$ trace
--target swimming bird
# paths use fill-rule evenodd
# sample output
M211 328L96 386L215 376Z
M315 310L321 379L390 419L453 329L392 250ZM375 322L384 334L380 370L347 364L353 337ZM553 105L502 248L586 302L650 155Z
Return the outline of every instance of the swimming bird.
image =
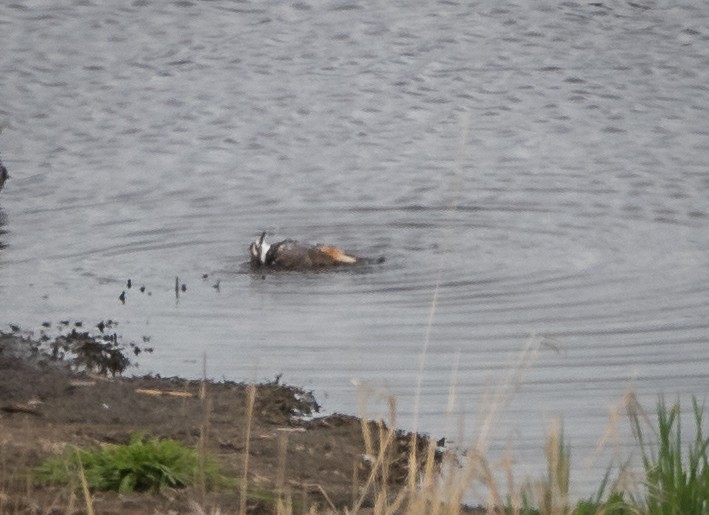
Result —
M252 267L257 268L261 267L284 270L298 270L319 269L368 263L383 263L384 258L373 259L357 257L350 255L340 248L332 246L319 244L313 245L301 243L295 240L289 239L270 244L265 241L266 232L263 232L259 240L250 243L250 260Z

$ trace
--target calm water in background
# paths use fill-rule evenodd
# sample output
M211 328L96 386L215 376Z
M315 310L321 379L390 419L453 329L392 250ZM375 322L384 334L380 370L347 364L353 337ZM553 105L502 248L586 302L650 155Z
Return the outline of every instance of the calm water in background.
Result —
M522 472L541 469L544 431L554 417L561 417L574 454L574 478L580 494L594 488L608 459L592 460L612 408L631 385L651 409L659 393L687 404L690 393L705 398L709 382L709 8L658 1L585 3L439 2L134 2L121 8L88 1L46 3L20 0L0 6L0 151L12 177L0 195L0 321L36 329L43 321L116 319L125 341L149 335L155 353L141 356L138 372L199 377L205 353L208 376L238 380L282 379L314 390L327 411L358 412L355 381L369 386L371 413L386 412L378 398L390 393L397 395L400 425L450 437L463 446L477 438L485 392L499 384L519 384L492 431L491 456L509 444ZM248 243L264 229L282 237L337 244L362 255L387 255L385 265L352 273L251 275L244 269ZM519 382L509 379L533 334L550 338ZM129 277L134 283L124 306L117 300ZM175 275L188 287L176 303ZM427 328L437 283L439 287L430 334Z

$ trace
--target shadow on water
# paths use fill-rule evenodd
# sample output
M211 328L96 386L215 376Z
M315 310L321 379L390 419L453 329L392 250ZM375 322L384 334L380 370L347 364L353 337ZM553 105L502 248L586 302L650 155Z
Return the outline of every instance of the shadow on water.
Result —
M3 238L7 231L3 228L6 225L7 219L5 212L0 207L0 249L6 248L7 244L5 243ZM3 189L6 181L9 177L9 174L7 169L3 164L0 158L0 193ZM0 128L0 133L2 132Z
M5 240L5 235L7 234L7 230L4 228L7 224L7 215L1 207L0 209L0 250L4 249L8 246Z
M276 269L253 266L249 261L241 262L235 271L226 270L222 272L228 273L230 272L238 275L248 275L256 278L265 279L269 277L290 277L317 276L337 274L343 274L356 275L376 273L384 267L388 267L389 264L384 256L353 265L347 266L336 266L315 268L306 270L294 270Z
M8 171L7 170L4 166L0 160L0 190L1 192L3 188L6 181L9 177Z

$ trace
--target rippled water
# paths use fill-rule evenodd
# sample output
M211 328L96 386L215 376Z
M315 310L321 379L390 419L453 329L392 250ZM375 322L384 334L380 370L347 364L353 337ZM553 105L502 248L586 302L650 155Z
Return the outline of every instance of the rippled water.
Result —
M315 390L327 410L357 412L356 381L370 386L371 403L386 392L397 394L401 425L447 435L463 446L476 437L485 392L499 384L519 384L493 431L492 454L510 444L521 467L541 462L544 431L553 417L562 417L580 492L594 488L607 460L588 465L612 407L631 385L651 407L661 392L670 399L707 395L709 380L709 11L699 4L656 1L541 4L521 2L318 2L180 1L107 6L87 0L46 3L20 0L0 6L0 128L0 152L12 176L0 194L0 322L37 328L42 321L117 319L125 339L149 336L156 352L141 356L139 372L200 376L205 352L209 376L241 380L282 378ZM251 275L244 269L248 243L264 229L277 236L337 244L361 255L387 255L386 264L353 273ZM522 366L523 377L509 379L533 334L546 339L533 366ZM117 300L129 277L134 283L124 306ZM188 287L176 303L174 276Z

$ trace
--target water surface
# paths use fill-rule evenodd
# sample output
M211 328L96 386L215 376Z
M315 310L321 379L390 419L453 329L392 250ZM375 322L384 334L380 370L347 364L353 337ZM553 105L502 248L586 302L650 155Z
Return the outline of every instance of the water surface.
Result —
M356 383L369 386L373 414L382 410L376 400L391 393L397 395L400 425L446 436L464 446L477 436L484 396L499 383L516 386L491 437L492 458L509 444L522 471L541 463L544 430L555 416L563 418L566 437L574 449L574 477L581 494L593 489L608 461L592 462L596 442L606 428L609 411L632 386L651 407L659 394L688 403L688 395L706 396L709 371L709 11L700 5L658 1L543 4L504 2L261 2L218 0L206 3L184 1L107 6L89 1L17 2L0 6L3 48L0 54L0 151L12 177L0 195L0 322L38 328L42 321L116 319L126 342L148 336L155 353L140 356L138 372L199 377L205 354L210 377L243 380L281 379L313 389L328 411L357 412ZM252 275L244 266L248 245L263 229L278 237L337 244L357 254L388 257L385 264L354 273ZM516 369L530 338L546 338L535 361ZM176 302L174 276L188 287Z

